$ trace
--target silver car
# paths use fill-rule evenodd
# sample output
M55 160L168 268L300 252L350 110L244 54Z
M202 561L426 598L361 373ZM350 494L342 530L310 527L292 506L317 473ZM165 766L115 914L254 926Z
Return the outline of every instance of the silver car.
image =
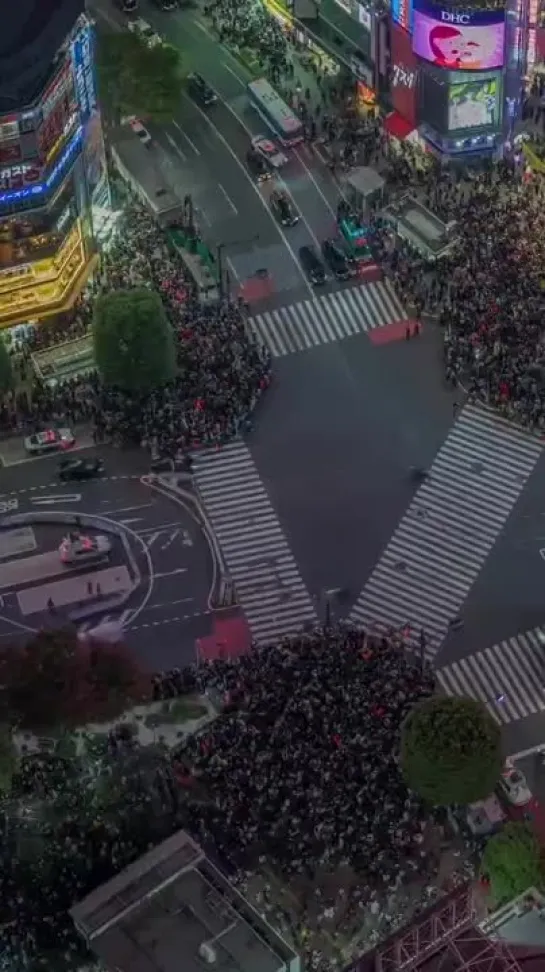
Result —
M72 567L104 560L108 558L112 548L110 539L104 535L85 536L78 533L72 533L63 539L59 548L59 553L61 561L64 565Z
M75 437L69 428L62 428L60 429L50 429L25 437L23 445L26 451L31 455L37 455L46 454L52 452L68 450L75 445Z

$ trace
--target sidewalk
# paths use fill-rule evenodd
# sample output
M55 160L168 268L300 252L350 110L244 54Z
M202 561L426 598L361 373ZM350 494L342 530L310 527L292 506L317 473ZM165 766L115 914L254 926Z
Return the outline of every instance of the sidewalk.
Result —
M52 601L55 608L75 607L79 609L102 603L102 600L129 593L134 588L127 567L119 566L82 575L70 576L64 580L22 590L17 595L19 609L23 617L48 611L48 602Z

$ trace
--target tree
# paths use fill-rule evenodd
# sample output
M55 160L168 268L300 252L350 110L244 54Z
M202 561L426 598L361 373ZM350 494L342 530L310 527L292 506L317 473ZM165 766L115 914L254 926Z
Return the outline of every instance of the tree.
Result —
M17 755L10 726L0 725L0 797L4 797L10 793L12 780L17 766Z
M488 878L494 904L499 907L531 888L542 886L545 874L539 843L530 826L524 823L506 823L501 832L490 838L486 845L481 864L481 873Z
M100 33L97 61L99 84L102 99L109 108L112 115L118 121L122 116L134 114L160 122L171 121L179 109L180 91L183 77L179 52L172 45L165 44L150 48L136 35L128 32L112 33Z
M0 394L3 394L11 390L13 386L13 370L11 357L3 339L0 338Z
M432 697L417 704L404 721L401 742L401 766L407 785L431 805L467 804L490 795L500 776L503 763L500 728L482 703L469 698Z
M95 303L93 325L94 353L97 367L105 384L134 392L148 392L172 379L176 372L176 354L173 330L167 318L159 295L146 289L136 289L112 291L99 297Z
M141 701L149 683L123 646L103 645L79 641L73 629L40 632L23 647L10 646L1 657L0 676L6 708L14 722L24 728L43 733L61 728L71 728L115 718L136 701ZM102 650L105 658L99 660Z

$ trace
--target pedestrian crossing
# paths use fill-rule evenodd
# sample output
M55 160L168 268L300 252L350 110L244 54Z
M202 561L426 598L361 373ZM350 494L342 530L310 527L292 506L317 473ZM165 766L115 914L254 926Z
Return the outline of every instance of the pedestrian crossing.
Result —
M545 627L539 627L501 642L489 648L439 669L436 674L438 683L446 694L452 696L468 696L483 702L496 720L503 725L545 710Z
M248 328L253 337L269 349L273 357L280 357L337 341L400 321L409 319L388 278L322 295L256 315L248 320Z
M300 633L307 624L317 624L317 615L250 452L243 442L236 441L216 452L210 452L196 457L194 465L194 477L200 498L222 552L229 575L235 586L236 595L256 642L263 644Z
M432 658L439 649L452 621L457 618L466 598L516 503L543 450L543 443L484 407L469 404L463 409L401 521L366 584L350 615L350 621L359 626L407 629L409 644L418 641L421 631L425 631L427 656Z

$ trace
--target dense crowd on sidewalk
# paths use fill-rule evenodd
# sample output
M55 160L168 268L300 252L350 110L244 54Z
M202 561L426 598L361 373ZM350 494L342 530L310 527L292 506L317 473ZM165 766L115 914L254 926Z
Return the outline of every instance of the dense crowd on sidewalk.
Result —
M433 690L433 674L410 662L395 638L374 637L341 627L317 632L231 661L218 660L196 669L163 673L155 678L154 698L168 698L200 690L221 699L222 714L197 736L186 737L172 757L170 777L164 753L139 749L130 736L102 746L100 758L92 749L93 773L86 771L85 756L77 762L45 757L27 759L14 784L13 803L7 806L0 875L0 943L4 963L14 969L33 969L38 955L44 970L76 967L82 952L66 909L172 832L185 827L263 911L272 915L305 953L306 968L336 967L333 955L324 963L318 940L351 929L368 934L370 944L406 916L405 907L420 908L438 892L434 883L440 850L437 831L419 801L406 789L397 762L401 721L413 705ZM302 898L292 911L270 892L276 880ZM52 788L55 794L54 809L46 809ZM103 782L112 779L113 793Z
M0 418L2 428L35 429L53 421L74 425L80 422L93 422L97 438L147 445L153 453L172 455L198 445L219 443L233 435L246 423L260 395L269 382L270 364L268 354L247 336L243 310L236 301L225 300L203 307L195 297L180 258L169 248L165 237L142 206L133 202L125 211L119 235L103 262L101 276L86 291L68 328L62 331L62 323L40 325L25 342L23 368L30 374L29 355L58 342L61 333L65 340L90 334L94 300L97 293L117 288L142 286L154 288L160 292L176 335L179 359L179 376L175 381L148 396L130 396L120 390L103 388L97 373L53 385L45 382L35 385L31 394L25 391L5 402Z

